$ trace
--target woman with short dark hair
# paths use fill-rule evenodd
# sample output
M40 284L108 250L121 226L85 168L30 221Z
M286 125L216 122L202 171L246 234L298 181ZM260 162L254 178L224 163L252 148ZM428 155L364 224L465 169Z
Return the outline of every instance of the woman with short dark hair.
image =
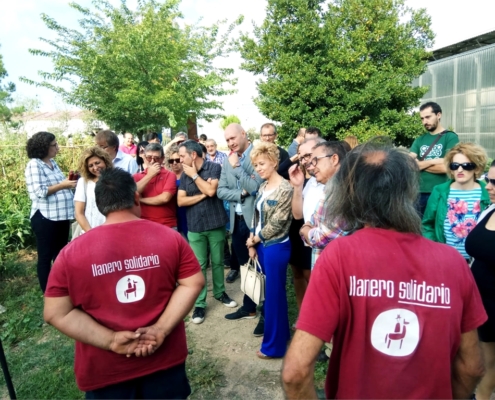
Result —
M137 147L137 151L136 160L138 167L138 172L144 172L145 168L144 158L145 150L147 146L149 143L148 141L143 141L138 143Z
M74 217L73 193L70 189L76 186L77 181L66 179L53 158L59 153L59 147L54 134L47 132L37 132L27 142L26 150L30 159L25 170L25 177L29 196L32 202L30 218L32 228L36 237L38 257L37 270L39 282L43 292L45 292L52 261L54 261L60 251L68 242L70 222Z

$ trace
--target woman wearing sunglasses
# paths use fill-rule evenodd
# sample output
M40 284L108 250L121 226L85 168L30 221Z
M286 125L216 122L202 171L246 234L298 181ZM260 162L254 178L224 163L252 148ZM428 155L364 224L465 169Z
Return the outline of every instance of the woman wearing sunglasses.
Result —
M146 141L141 141L143 142L138 143L137 148L136 160L138 167L138 172L144 172L145 168L144 157L146 145L150 144Z
M486 188L491 202L491 206L481 214L476 227L468 236L466 240L466 250L474 259L471 269L480 293L484 307L488 315L488 319L478 330L482 350L484 354L486 373L477 387L476 398L481 400L489 399L495 388L495 273L495 253L492 249L495 239L495 160L491 165L488 173L485 179L487 183Z
M465 247L466 236L475 228L477 220L482 212L491 202L484 182L477 180L483 172L487 162L487 156L485 151L481 146L471 143L459 143L447 153L444 161L447 169L447 173L451 180L443 184L435 186L428 201L423 220L423 235L428 238L437 242L445 243L455 248L466 260L470 259Z
M181 165L178 150L178 145L175 143L168 148L166 153L165 164L167 168L176 175L176 185L178 190L180 182L180 178L182 174L183 170L182 163ZM177 206L177 229L183 236L187 241L187 234L188 232L186 214L186 207L181 207Z

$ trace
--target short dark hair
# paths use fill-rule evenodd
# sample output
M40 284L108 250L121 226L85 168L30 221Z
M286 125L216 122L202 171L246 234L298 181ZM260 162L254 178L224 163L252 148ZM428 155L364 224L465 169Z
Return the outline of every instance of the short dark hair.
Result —
M99 131L98 131L95 137L96 140L105 140L105 141L109 147L113 147L117 150L118 150L119 144L119 139L118 137L113 131L109 130L101 130Z
M49 148L51 143L56 139L55 135L49 132L40 131L36 133L27 141L26 148L27 154L30 159L36 158L41 159L45 158L48 154Z
M164 158L164 151L162 145L158 143L156 143L152 142L154 143L149 143L145 148L145 153L149 151L159 151L160 153L160 157Z
M338 141L322 141L324 142L317 143L313 148L313 150L320 147L324 148L328 155L329 154L335 154L337 155L339 159L339 163L343 163L342 162L346 155L346 152L342 144Z
M441 109L440 105L434 102L426 102L420 106L420 111L422 111L430 107L431 107L433 113L435 114L442 113L442 109Z
M208 139L206 135L205 134L201 134L200 136L200 140L207 140Z
M157 139L159 140L159 135L155 132L151 132L147 134L145 139L149 142L149 141Z
M319 128L315 127L307 127L306 130L305 134L316 134L321 137L322 136L321 131Z
M419 189L419 171L414 159L405 151L394 147L388 143L380 143L377 139L357 147L347 154L339 169L332 179L329 188L327 202L333 206L328 207L326 217L328 221L338 221L343 229L351 231L362 228L366 225L372 227L390 229L402 232L421 234L421 220L416 211L415 204Z
M260 131L261 134L261 130L264 128L272 127L274 131L275 134L278 134L276 125L270 122L267 123L265 123L261 126Z
M134 206L134 198L137 187L133 177L127 172L119 168L109 168L102 171L95 187L95 195L97 208L103 216L108 216L110 213L131 208Z
M199 157L203 157L203 151L199 143L193 140L187 140L180 144L179 148L181 147L185 147L187 152L190 156L193 151L196 152L197 156Z
M136 161L138 165L139 166L144 164L144 160L143 159L139 154L139 152L141 147L145 149L149 143L146 141L142 141L138 143L137 148L136 157Z
M200 146L203 154L207 154L207 150L205 145L201 143L198 143Z

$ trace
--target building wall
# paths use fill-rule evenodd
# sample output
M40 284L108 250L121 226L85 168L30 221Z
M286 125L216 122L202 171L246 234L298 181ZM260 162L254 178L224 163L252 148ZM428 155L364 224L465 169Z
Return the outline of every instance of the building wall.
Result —
M422 99L421 103L429 101L437 102L442 108L442 125L455 131L459 136L459 140L478 143L485 148L491 158L495 158L495 44L430 63L429 62L427 71L412 83L416 86L429 86L429 90Z

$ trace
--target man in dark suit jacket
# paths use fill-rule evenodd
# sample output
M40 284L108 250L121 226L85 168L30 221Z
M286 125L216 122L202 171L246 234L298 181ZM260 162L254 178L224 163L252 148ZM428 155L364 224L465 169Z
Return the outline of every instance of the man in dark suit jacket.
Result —
M266 123L261 126L260 132L260 137L261 141L266 142L275 143L277 137L277 133L276 126L272 123ZM281 165L285 160L289 158L289 155L287 151L281 147L277 145L279 152L279 165Z

